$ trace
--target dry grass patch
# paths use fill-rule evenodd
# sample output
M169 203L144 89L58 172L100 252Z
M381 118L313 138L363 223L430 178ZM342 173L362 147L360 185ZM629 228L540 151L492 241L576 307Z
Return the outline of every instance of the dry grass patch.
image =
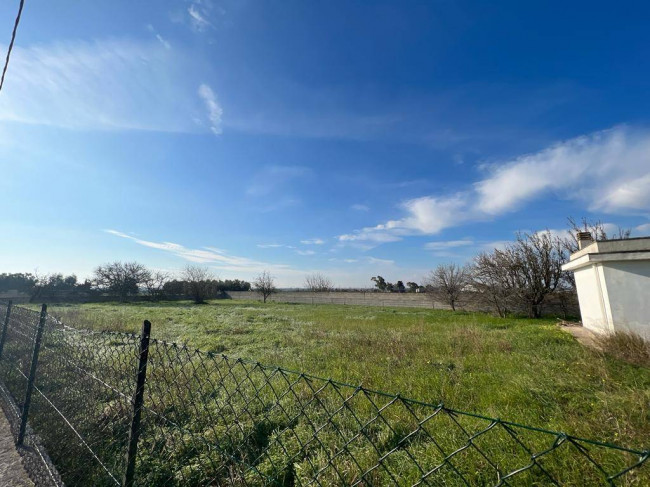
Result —
M631 332L618 331L613 333L597 337L596 341L604 353L626 362L641 366L650 367L650 341L646 340L638 334Z
M485 341L487 337L486 331L482 330L475 326L469 325L467 326L458 328L453 331L450 338L450 343L453 355L458 356L464 356L468 354L478 354L482 353L485 347Z

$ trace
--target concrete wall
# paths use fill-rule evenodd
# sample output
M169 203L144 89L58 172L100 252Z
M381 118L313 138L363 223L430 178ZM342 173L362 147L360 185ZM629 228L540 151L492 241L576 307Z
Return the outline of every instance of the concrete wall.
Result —
M620 330L634 332L650 340L650 260L638 261L610 261L584 266L575 271L576 282L583 324L587 328L598 333L606 333Z
M564 271L573 271L575 275L583 325L594 332L605 333L620 331L636 333L650 341L650 236L628 239L619 239L594 242L571 255L569 262L561 266Z
M603 333L612 331L611 326L611 313L608 313L609 302L606 298L606 286L602 266L593 266L583 267L575 271L575 277L582 322L585 327L597 333Z
M606 290L612 321L616 330L622 329L634 332L650 340L650 260L645 261L632 261L610 262L603 266L606 285Z

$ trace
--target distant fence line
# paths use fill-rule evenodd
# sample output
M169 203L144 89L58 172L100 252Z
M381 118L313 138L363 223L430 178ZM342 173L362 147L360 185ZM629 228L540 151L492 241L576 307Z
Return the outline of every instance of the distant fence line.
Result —
M308 304L325 304L354 305L384 307L403 307L451 310L450 305L435 299L429 293L397 293L375 292L353 292L339 291L327 292L279 291L271 295L267 300L283 303ZM489 312L493 311L490 307L480 303L481 301L478 297L468 293L461 302L457 304L457 309L470 311ZM563 316L564 311L555 296L549 295L542 309L542 314L548 316ZM252 291L228 291L224 293L232 300L261 300L260 295ZM579 308L576 301L568 306L568 314L579 317Z
M399 307L451 309L447 304L435 300L425 293L397 293L345 291L322 292L294 291L279 291L269 297L267 301L302 304L331 304ZM253 291L226 291L227 296L235 300L260 300L260 295Z
M114 332L95 332L71 328L47 315L45 304L41 313L9 304L0 304L0 317L4 317L0 339L0 381L21 413L17 443L29 442L28 423L44 444L58 470L51 475L52 485L107 486L306 486L396 486L633 485L649 485L649 451L600 442L414 400L256 362L198 350L150 338L151 323L145 321L140 335Z

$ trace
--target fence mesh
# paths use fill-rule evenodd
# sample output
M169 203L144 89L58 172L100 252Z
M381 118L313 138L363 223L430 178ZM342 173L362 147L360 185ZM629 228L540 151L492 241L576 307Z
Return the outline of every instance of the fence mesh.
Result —
M230 485L239 486L357 486L615 485L649 485L648 452L606 444L417 401L251 361L191 349L173 343L151 340L134 483L143 486L163 485L194 486ZM48 318L36 377L34 398L28 421L43 441L66 485L120 485L125 470L128 435L133 413L132 399L138 365L140 336L130 334L86 332L67 327ZM13 308L0 365L1 378L19 405L26 383L38 314L21 308Z
M126 455L126 447L132 412L131 399L137 367L139 337L125 334L90 333L64 326L51 316L46 316L29 414L29 425L39 437L60 474L62 483L69 485L121 485ZM11 311L0 366L1 378L18 407L22 411L37 327L39 323L39 312L14 306ZM4 318L7 305L0 305L0 316Z
M32 427L42 438L53 461L58 468L65 483L71 485L120 485L125 467L126 447L132 412L131 399L137 367L137 337L129 335L112 335L88 333L59 326L47 329L44 337L39 360L32 406L29 420Z

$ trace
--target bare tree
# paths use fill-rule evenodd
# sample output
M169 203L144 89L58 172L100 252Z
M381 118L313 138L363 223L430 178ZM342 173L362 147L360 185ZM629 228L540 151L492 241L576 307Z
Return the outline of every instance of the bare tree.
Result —
M212 282L214 278L208 268L199 266L187 265L183 270L181 277L186 287L186 293L190 295L196 304L202 304L209 295L212 286Z
M333 290L333 285L331 279L319 273L315 273L310 275L306 276L305 281L305 285L306 289L312 292L329 292Z
M149 273L145 266L136 262L115 262L96 267L94 273L94 280L95 286L116 296L122 301L126 301L129 296L138 294L140 285L143 284Z
M537 318L541 316L542 306L549 295L556 294L565 317L575 301L575 292L568 275L560 268L567 258L569 242L567 238L554 236L548 230L531 234L519 233L515 241L504 248L480 254L475 258L472 268L472 288L484 302L492 306L500 316L504 316L514 308L524 311L531 317ZM605 235L597 224L593 228L600 236Z
M261 294L263 298L263 302L266 303L268 297L272 294L276 292L276 289L273 276L267 271L265 270L254 280L253 284L253 288L257 293Z
M589 232L594 241L600 241L614 239L628 239L631 235L631 229L627 228L618 227L615 233L607 234L604 224L599 220L595 221L591 221L583 217L579 223L572 217L568 217L569 235L563 241L563 245L568 253L574 253L579 249L577 237L577 232Z
M504 253L494 252L484 252L475 257L473 265L471 269L471 288L476 293L476 297L486 305L492 307L499 317L506 317L511 308L513 299L513 285L508 268L509 263L505 258Z
M457 264L438 265L429 275L425 280L425 284L431 293L435 296L449 304L455 312L456 306L468 287L470 280L470 274L467 267L457 265Z
M143 286L150 299L154 301L158 301L164 297L164 286L170 279L170 274L162 271L149 271L143 282Z
M506 267L508 274L508 281L512 291L521 305L526 307L529 316L536 318L541 317L541 308L546 296L554 292L562 282L564 274L561 268L564 258L562 239L552 236L550 232L544 231L531 234L525 234L519 233L515 242L507 246L505 250L494 250Z

